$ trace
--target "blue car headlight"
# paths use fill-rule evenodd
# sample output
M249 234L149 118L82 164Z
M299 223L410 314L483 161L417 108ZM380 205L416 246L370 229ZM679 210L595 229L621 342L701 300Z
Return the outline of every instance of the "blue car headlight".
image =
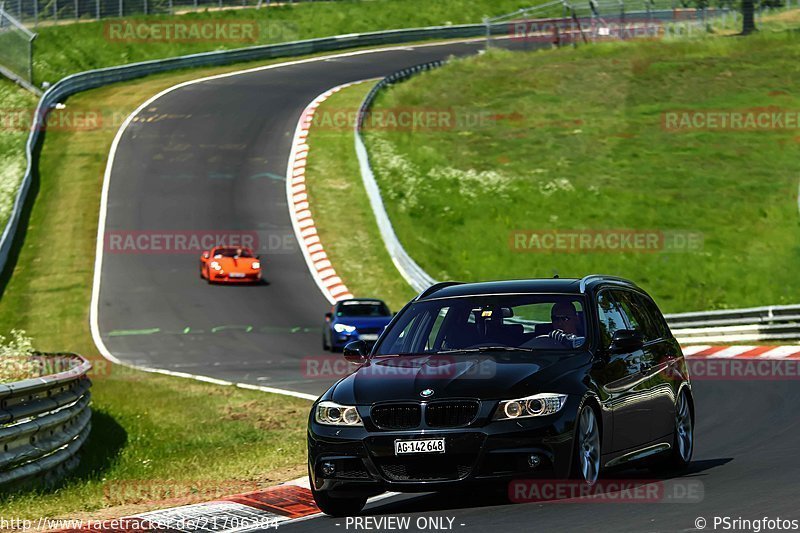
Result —
M334 324L333 329L338 333L351 333L355 332L356 328L357 327L353 326L338 323Z

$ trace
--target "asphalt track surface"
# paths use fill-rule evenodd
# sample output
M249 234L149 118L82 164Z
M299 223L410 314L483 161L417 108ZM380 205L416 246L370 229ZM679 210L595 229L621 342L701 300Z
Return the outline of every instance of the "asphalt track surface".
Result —
M398 69L451 55L476 52L479 43L402 49L300 64L193 84L167 94L145 109L121 136L109 184L106 238L115 232L164 232L223 230L258 231L276 235L292 235L283 180L293 133L302 110L318 93L347 82L384 75ZM103 253L97 322L104 344L117 358L130 363L312 393L323 392L332 379L310 379L303 374L302 358L321 355L320 336L321 317L329 305L317 288L297 247L274 247L263 254L268 284L255 287L210 286L199 279L196 255L153 253ZM418 517L453 518L452 530L559 531L694 531L697 517L707 520L706 531L722 531L713 525L714 517L800 519L797 492L800 473L796 458L800 445L800 388L790 381L697 381L694 388L697 408L695 457L691 470L671 483L702 492L700 501L673 503L666 496L657 503L579 503L563 502L508 504L500 492L482 488L457 495L401 495L368 504L364 515L372 517L412 517L410 530L417 531ZM389 527L355 527L342 519L320 517L279 526L288 531L391 531ZM652 473L634 470L611 474L614 479L652 479ZM425 531L447 531L426 526Z
M705 531L713 531L714 516L758 520L764 517L800 520L800 509L797 496L800 467L795 459L800 443L800 420L795 411L800 398L800 388L795 380L783 381L695 381L696 423L694 461L685 475L664 481L646 470L628 470L609 473L605 482L616 481L630 487L629 480L658 487L655 498L645 498L636 503L618 503L619 492L607 491L604 503L587 503L564 500L541 503L510 504L504 499L502 490L478 489L456 495L436 494L396 496L368 504L363 514L375 519L383 517L411 517L411 526L405 531L441 531L436 529L418 529L415 522L421 517L453 518L453 531L505 531L536 532L609 531L632 532L665 531L698 531L694 521L701 516L708 521ZM311 531L366 531L349 526L345 519L319 517L308 521L279 526L288 533ZM684 490L701 498L683 497ZM664 485L652 484L652 480L661 481ZM715 531L724 531L719 524Z
M98 330L106 348L117 358L131 364L315 394L322 393L336 379L307 371L306 359L324 356L321 346L323 316L330 306L315 284L293 236L285 190L285 174L293 136L302 111L319 94L342 83L384 76L403 68L456 55L472 54L483 48L480 42L413 47L302 63L191 84L166 94L141 111L121 135L110 175L104 245L98 300ZM215 232L254 237L262 251L266 284L259 286L209 286L199 278L199 254L166 253L152 248L168 246L163 236L186 235L204 236ZM139 245L141 235L148 239Z

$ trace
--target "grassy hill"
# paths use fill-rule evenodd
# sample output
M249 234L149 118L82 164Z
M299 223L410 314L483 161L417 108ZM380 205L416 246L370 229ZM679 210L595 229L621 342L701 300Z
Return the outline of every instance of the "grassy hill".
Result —
M459 61L391 88L377 102L378 113L420 108L444 111L468 124L445 128L425 127L412 131L375 127L368 130L367 142L387 208L401 242L422 267L438 279L478 280L538 276L579 276L596 271L630 277L651 291L667 311L684 311L800 301L800 285L795 274L800 258L798 183L800 176L800 132L797 125L800 47L794 31L764 32L751 38L715 37L678 42L613 43L551 52L495 52ZM620 251L570 248L544 251L514 244L520 233L530 246L530 237L551 234L623 235L627 232L666 239L654 250ZM788 117L784 127L681 128L675 117L707 117L709 112L747 112L761 107ZM695 239L690 247L669 246L681 235Z

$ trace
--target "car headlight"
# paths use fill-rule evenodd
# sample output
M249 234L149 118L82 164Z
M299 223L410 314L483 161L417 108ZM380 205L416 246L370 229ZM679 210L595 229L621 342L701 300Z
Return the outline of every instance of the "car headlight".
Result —
M351 333L355 331L357 327L338 323L333 326L334 330L338 333Z
M562 394L548 393L541 393L527 397L513 400L501 401L494 416L494 420L505 420L530 417L544 416L556 413L565 405L567 396Z
M318 423L327 425L356 426L364 426L355 406L344 406L331 401L323 401L318 404L315 411L315 419Z
M210 264L211 268L217 271L221 271L223 269L217 261L212 261Z
M256 261L254 261L251 266L252 266L253 269L257 270L261 268L260 262Z

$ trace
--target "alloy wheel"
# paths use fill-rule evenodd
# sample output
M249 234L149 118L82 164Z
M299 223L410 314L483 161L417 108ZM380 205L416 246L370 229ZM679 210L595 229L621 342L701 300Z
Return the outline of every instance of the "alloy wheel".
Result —
M579 464L583 480L587 483L591 485L595 484L598 478L600 469L600 437L598 424L593 409L587 406L582 409L579 420L578 445Z

